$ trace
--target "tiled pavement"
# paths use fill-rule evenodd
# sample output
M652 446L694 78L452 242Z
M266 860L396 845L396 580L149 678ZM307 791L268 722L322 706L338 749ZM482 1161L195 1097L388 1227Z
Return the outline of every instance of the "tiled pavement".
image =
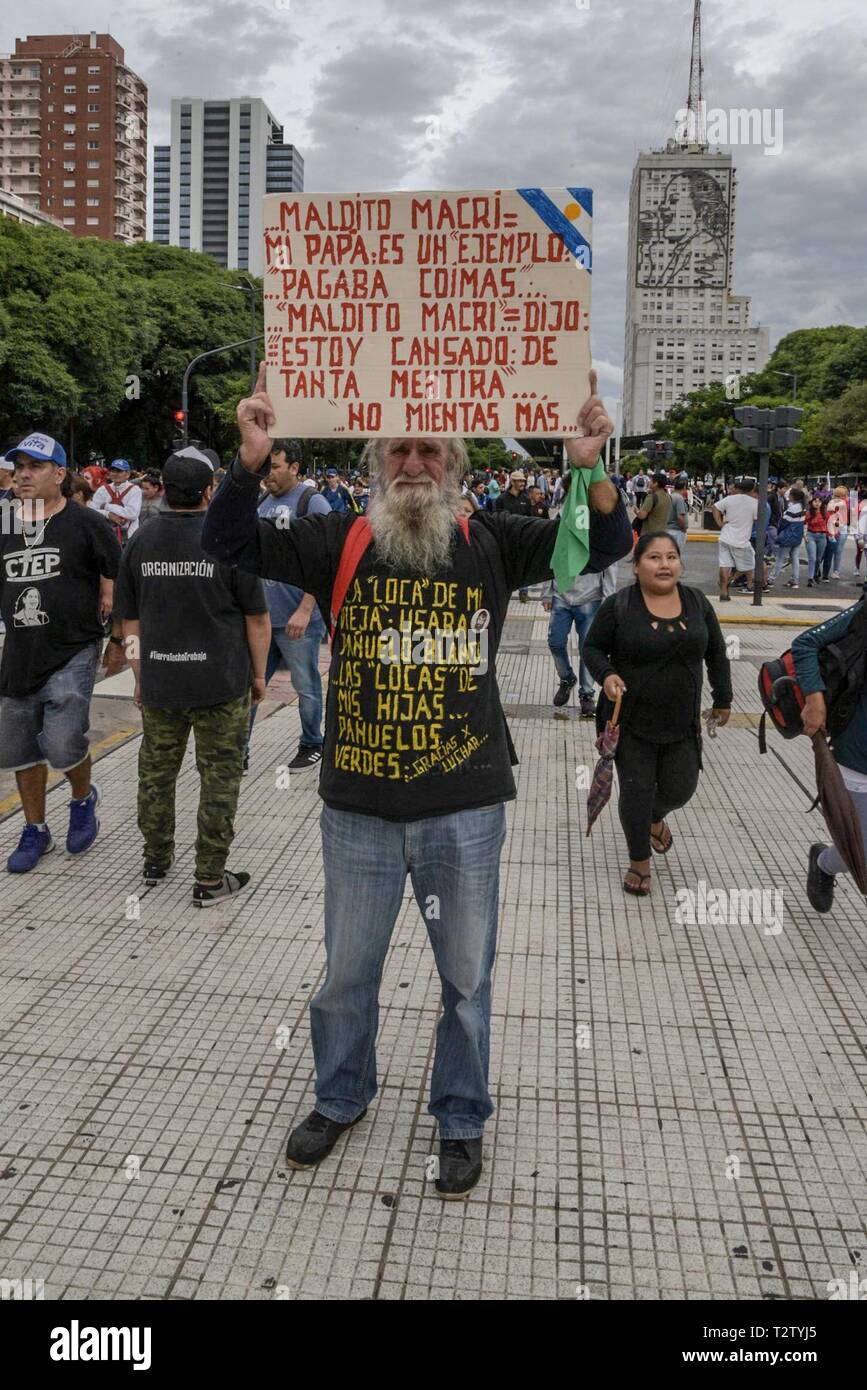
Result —
M827 1283L865 1265L865 901L841 885L834 916L817 921L802 892L806 846L822 834L803 790L811 785L809 746L777 743L760 761L755 732L755 663L790 640L792 632L738 628L736 726L705 742L705 772L693 803L672 819L676 840L645 903L623 897L624 846L611 808L586 840L581 769L593 765L592 726L552 715L552 670L538 607L512 605L499 675L522 765L503 858L501 938L495 978L492 1077L497 1111L487 1130L484 1180L468 1202L441 1204L425 1172L435 1133L425 1103L438 996L424 926L408 893L395 930L382 989L381 1092L365 1120L317 1173L292 1173L282 1165L286 1130L313 1102L306 1007L324 972L315 774L293 776L285 789L274 775L298 742L297 710L286 706L258 724L231 863L252 870L256 889L206 914L190 906L191 854L187 849L165 887L139 891L139 841L134 821L136 742L122 746L100 762L104 832L92 854L72 865L57 851L30 877L3 877L0 943L0 1278L44 1278L46 1298L656 1299L827 1298ZM702 880L711 888L776 888L783 894L783 921L738 925L679 925L676 892ZM191 842L196 777L188 757L179 786L179 841ZM17 816L0 825L0 853L5 858L20 829ZM58 789L48 803L56 831L64 825L65 795Z

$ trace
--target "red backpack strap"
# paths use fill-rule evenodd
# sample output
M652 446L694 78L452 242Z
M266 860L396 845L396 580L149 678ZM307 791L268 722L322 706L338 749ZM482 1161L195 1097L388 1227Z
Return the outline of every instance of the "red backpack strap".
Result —
M363 516L357 516L352 523L342 550L339 564L332 592L330 637L333 641L335 631L340 612L348 589L354 577L361 559L372 541L372 533L369 521Z
M349 587L354 577L361 559L372 541L372 533L369 521L366 516L359 515L352 522L342 552L332 592L331 622L330 635L333 640L338 618ZM466 541L470 545L469 518L461 514L456 520Z

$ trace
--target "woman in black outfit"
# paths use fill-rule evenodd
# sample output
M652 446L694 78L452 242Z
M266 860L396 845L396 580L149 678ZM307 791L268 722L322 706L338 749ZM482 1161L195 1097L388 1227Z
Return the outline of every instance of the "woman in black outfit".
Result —
M663 855L671 848L672 836L664 817L687 803L696 790L701 763L700 726L703 660L707 664L716 719L721 726L729 720L732 695L730 667L719 622L706 597L699 590L679 584L682 567L675 541L664 532L640 536L634 551L635 584L604 600L586 636L584 662L605 693L597 712L597 727L603 728L618 693L622 693L619 742L615 760L619 782L619 816L626 835L631 863L622 887L633 896L650 895L650 850Z

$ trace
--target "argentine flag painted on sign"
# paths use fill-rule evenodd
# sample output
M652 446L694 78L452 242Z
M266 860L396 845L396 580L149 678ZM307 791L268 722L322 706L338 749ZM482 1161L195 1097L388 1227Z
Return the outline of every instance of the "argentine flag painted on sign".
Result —
M550 230L563 238L564 243L580 267L592 273L591 233L592 229L592 190L585 188L566 188L558 190L544 190L540 188L521 188L516 190Z

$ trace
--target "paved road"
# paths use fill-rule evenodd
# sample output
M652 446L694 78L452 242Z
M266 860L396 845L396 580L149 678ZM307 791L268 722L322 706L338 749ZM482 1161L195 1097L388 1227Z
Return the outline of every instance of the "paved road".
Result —
M537 608L511 604L500 677L521 766L503 857L500 940L493 995L492 1087L498 1110L487 1130L484 1179L467 1203L440 1203L425 1173L436 1135L425 1107L438 995L424 924L407 894L392 939L381 994L381 1091L364 1121L316 1173L289 1172L282 1163L287 1129L313 1105L307 1003L323 979L322 887L315 774L274 778L300 731L294 705L257 724L252 774L243 783L232 863L253 873L253 889L205 914L189 903L197 778L189 754L179 779L179 861L165 885L143 892L135 817L136 741L112 751L99 766L106 793L101 841L77 864L54 853L31 876L4 882L0 915L0 1267L5 1278L44 1278L46 1298L414 1299L828 1299L830 1280L847 1281L864 1256L863 1202L867 1169L864 1111L865 964L863 899L841 883L833 918L816 919L802 891L807 847L821 832L807 809L811 758L805 739L757 759L755 665L780 646L776 628L741 627L732 724L705 747L705 774L689 810L672 817L673 851L656 864L653 897L638 903L621 892L625 846L612 808L585 839L586 771L594 764L593 731L569 709L554 717L545 619ZM765 893L759 913L733 915L734 892ZM724 918L701 912L709 889L727 896ZM0 857L18 838L15 818L0 825ZM50 817L63 816L64 791L49 793Z

